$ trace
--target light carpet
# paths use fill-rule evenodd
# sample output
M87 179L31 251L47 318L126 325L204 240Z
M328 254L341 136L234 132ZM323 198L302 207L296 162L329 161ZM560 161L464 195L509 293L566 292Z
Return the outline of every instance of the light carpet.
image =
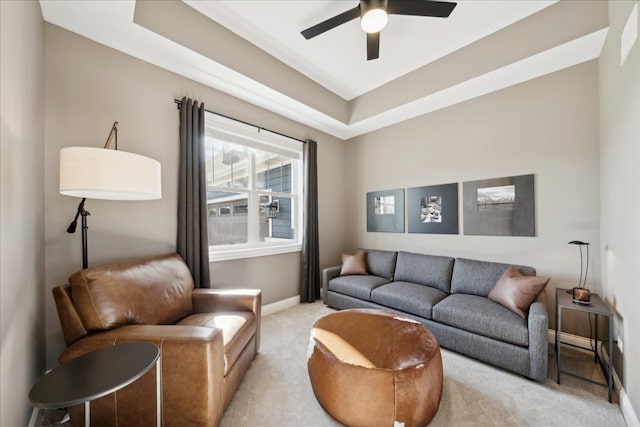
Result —
M564 375L559 386L555 381L555 359L550 345L549 374L546 383L538 383L447 350L442 348L444 379L443 394L439 409L429 426L626 426L625 422L617 404L607 402L607 389ZM263 318L260 353L256 357L222 419L221 427L256 426L273 427L300 426L317 427L341 425L325 412L315 398L308 377L306 364L309 332L317 319L333 310L318 302L311 304L302 304ZM602 381L602 374L589 353L563 348L563 369L574 368L574 372Z
M560 386L555 381L556 370L553 346L550 346L548 379L543 383L538 383L447 350L442 348L444 378L443 393L438 412L429 427L458 426L576 426L613 427L626 425L618 406L607 402L607 389L563 374ZM306 364L309 333L317 318L334 311L320 302L304 304L262 318L261 348L220 422L220 427L332 427L341 425L325 412L315 398L308 377ZM593 361L593 355L569 348L563 350L563 369L600 381L604 378L599 367ZM59 426L65 411L43 411L37 426ZM66 422L63 427L71 426Z

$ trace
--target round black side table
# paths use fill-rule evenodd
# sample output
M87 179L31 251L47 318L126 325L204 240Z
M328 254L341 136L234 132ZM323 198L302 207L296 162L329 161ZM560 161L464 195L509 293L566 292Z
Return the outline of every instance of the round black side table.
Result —
M89 352L53 369L37 381L30 390L29 400L32 405L39 408L48 409L59 408L78 405L84 402L85 410L85 426L90 426L90 401L102 397L118 390L137 380L150 370L153 366L157 366L156 385L156 412L157 426L161 426L161 367L159 347L154 344L145 342L133 342L115 345Z

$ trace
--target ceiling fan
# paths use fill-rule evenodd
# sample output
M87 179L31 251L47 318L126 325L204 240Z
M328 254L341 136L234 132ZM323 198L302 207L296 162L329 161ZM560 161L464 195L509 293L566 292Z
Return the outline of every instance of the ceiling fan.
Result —
M429 0L361 0L359 5L300 32L306 39L310 39L347 22L359 17L361 18L361 27L367 34L367 60L377 59L379 55L380 32L386 25L389 14L423 16L447 18L458 3L452 2Z

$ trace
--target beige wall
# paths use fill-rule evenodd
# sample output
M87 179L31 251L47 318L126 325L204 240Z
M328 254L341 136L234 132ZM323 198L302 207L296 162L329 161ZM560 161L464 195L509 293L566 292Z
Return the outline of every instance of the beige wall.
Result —
M51 367L64 346L56 311L50 292L52 287L65 283L69 275L81 268L81 242L79 233L71 235L64 232L75 213L79 199L58 195L58 153L62 147L76 145L101 147L114 120L119 121L119 149L145 155L157 159L162 165L163 198L157 201L131 202L88 200L85 207L89 212L89 266L128 258L175 251L179 122L174 98L190 97L204 102L208 109L302 139L311 138L318 141L321 242L321 262L323 266L337 262L340 248L344 241L344 211L335 207L341 206L345 196L341 185L344 168L342 141L259 108L54 26L47 23L45 28L46 40L45 150L46 266L47 363ZM216 286L261 288L265 304L298 295L299 253L276 256L212 263L212 283Z
M44 292L44 199L43 195L44 95L44 25L39 4L35 2L11 2L1 1L0 5L1 25L0 41L1 145L0 218L0 327L0 426L27 426L31 412L27 397L30 387L45 370Z
M602 290L607 302L612 308L616 317L614 324L615 337L622 337L624 354L616 362L617 373L621 376L625 391L636 415L640 417L640 367L637 362L640 358L640 312L637 307L640 295L640 184L640 42L636 42L624 65L620 65L620 36L635 3L640 9L639 1L611 1L609 5L610 30L599 61L600 83L600 138L601 238ZM617 348L613 355L620 356Z
M394 249L535 266L540 275L548 275L553 278L546 290L550 311L550 327L554 325L555 287L572 287L579 279L579 257L576 247L567 244L571 239L590 241L592 253L597 254L599 246L599 215L598 102L597 61L586 63L383 129L348 141L349 191L354 200L349 205L349 246L352 251L357 247ZM460 212L460 235L377 233L366 231L366 192L468 181L524 174L535 174L535 203L536 237L467 236L463 234ZM592 257L587 285L595 290L600 290L600 263L597 255ZM571 326L576 333L589 334L584 321ZM462 185L459 185L459 206L462 206Z

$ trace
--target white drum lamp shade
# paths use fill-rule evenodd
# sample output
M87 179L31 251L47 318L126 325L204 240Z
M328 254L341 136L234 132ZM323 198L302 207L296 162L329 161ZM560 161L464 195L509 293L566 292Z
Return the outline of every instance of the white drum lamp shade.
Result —
M161 166L159 162L153 159L133 153L102 148L80 147L65 147L60 152L59 192L64 195L93 199L120 200L153 200L161 198Z

